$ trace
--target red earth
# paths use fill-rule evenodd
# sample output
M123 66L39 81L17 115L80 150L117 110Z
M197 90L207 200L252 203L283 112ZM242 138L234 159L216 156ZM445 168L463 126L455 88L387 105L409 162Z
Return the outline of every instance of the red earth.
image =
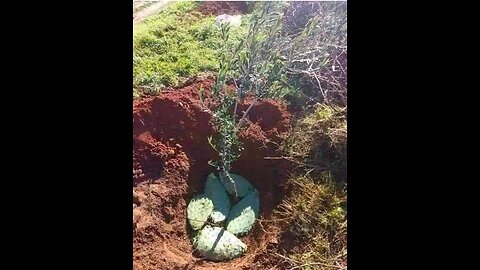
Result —
M230 15L243 14L247 13L248 9L247 3L244 1L205 1L199 5L199 11L205 15L215 15L228 14Z
M214 172L215 168L209 165L208 161L215 158L215 153L208 141L208 136L215 134L210 115L200 101L198 93L199 88L206 90L205 106L215 106L208 96L214 81L208 78L190 80L183 88L163 91L160 95L148 97L134 101L133 120L133 194L134 198L133 213L133 253L134 269L270 269L282 260L269 252L277 247L279 242L284 242L280 238L280 229L268 221L272 216L272 211L282 200L285 194L285 183L291 167L287 161L280 159L265 159L265 157L279 156L276 146L289 129L292 116L287 110L285 105L273 100L266 100L254 105L249 115L248 128L240 133L240 137L245 149L241 153L241 157L234 163L231 171L247 178L260 191L261 209L260 220L249 234L241 239L248 247L245 255L227 262L212 262L202 258L194 252L191 242L193 235L186 218L186 207L190 199L195 195L201 193L208 174ZM244 111L253 101L248 98L239 111Z

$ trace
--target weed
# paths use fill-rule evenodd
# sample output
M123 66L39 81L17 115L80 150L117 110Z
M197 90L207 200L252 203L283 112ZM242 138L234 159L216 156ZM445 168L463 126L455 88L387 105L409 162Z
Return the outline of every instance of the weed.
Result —
M340 107L335 105L317 104L312 112L304 116L302 119L298 120L292 132L281 147L285 154L298 162L296 164L303 164L304 169L311 174L317 174L323 171L333 171L337 180L346 182L347 152L347 127L346 110Z
M292 176L288 183L291 185L291 196L282 203L276 212L277 216L285 221L285 229L294 237L295 241L292 246L292 249L288 251L288 258L298 266L303 265L301 269L346 269L347 241L347 225L346 216L347 212L346 193L343 186L336 184L330 173L325 172L315 180L310 177L298 175Z

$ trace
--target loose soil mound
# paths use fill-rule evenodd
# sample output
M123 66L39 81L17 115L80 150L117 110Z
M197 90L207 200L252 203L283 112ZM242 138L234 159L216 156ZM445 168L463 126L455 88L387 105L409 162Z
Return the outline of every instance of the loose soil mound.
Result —
M191 242L192 232L186 220L186 206L193 196L202 192L207 175L215 170L207 162L215 157L215 153L208 143L208 137L214 133L211 117L199 101L198 90L202 87L206 92L207 98L205 102L208 106L214 105L208 97L209 92L214 82L210 79L197 79L180 89L165 91L160 96L148 97L134 102L133 121L133 168L134 201L133 218L134 238L133 253L134 269L265 269L265 264L271 265L277 259L266 254L267 247L279 243L278 229L266 222L257 223L251 233L241 239L248 245L248 251L244 256L227 262L215 263L201 258L193 252ZM272 100L268 100L254 106L249 115L250 126L240 134L245 149L242 153L241 158L234 163L232 171L245 177L259 190L261 197L261 219L269 219L273 210L283 199L285 192L285 182L291 168L287 161L279 159L263 159L267 156L278 156L275 150L283 135L289 128L291 116L284 105ZM251 103L250 99L240 109L244 111Z
M246 2L240 1L205 1L199 6L199 10L202 14L207 15L215 15L228 14L230 15L243 14L247 13L248 7Z

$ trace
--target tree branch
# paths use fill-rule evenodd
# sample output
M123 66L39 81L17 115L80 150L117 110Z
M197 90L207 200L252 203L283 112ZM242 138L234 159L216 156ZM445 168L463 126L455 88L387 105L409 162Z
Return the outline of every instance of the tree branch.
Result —
M245 118L249 112L256 103L257 100L255 99L252 103L247 109L244 113L237 126L237 129L239 129L243 123L245 119Z

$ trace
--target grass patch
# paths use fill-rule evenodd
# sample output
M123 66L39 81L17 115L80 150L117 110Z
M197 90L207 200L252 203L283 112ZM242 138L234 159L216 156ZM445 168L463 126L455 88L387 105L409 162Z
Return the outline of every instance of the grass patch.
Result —
M194 2L177 2L135 26L134 33L134 55L133 86L136 91L135 97L145 94L157 94L163 87L176 86L187 78L202 72L216 72L219 67L219 52L223 45L220 36L220 29L214 25L215 19L212 15L207 17L196 10L198 3ZM247 30L246 19L242 19L242 26L231 30L230 42L234 44L238 42L240 36L245 34Z
M282 148L285 153L303 167L311 174L318 174L324 171L332 171L337 181L346 182L347 154L347 127L346 110L335 105L317 104L313 109L313 111L298 121L292 133L286 140Z
M282 229L283 248L282 252L290 265L295 269L347 269L347 206L346 173L347 129L346 110L334 105L317 104L310 112L298 120L294 128L282 147L285 154L295 162L298 166L288 181L288 194L274 214Z
M332 177L328 172L324 172L317 180L306 176L295 176L290 179L290 184L292 188L292 195L282 203L278 211L279 216L286 220L286 227L289 233L294 237L295 241L292 249L288 252L287 256L295 266L304 265L299 269L339 269L346 268L347 244L347 225L346 216L347 212L346 191L341 185L336 184Z

